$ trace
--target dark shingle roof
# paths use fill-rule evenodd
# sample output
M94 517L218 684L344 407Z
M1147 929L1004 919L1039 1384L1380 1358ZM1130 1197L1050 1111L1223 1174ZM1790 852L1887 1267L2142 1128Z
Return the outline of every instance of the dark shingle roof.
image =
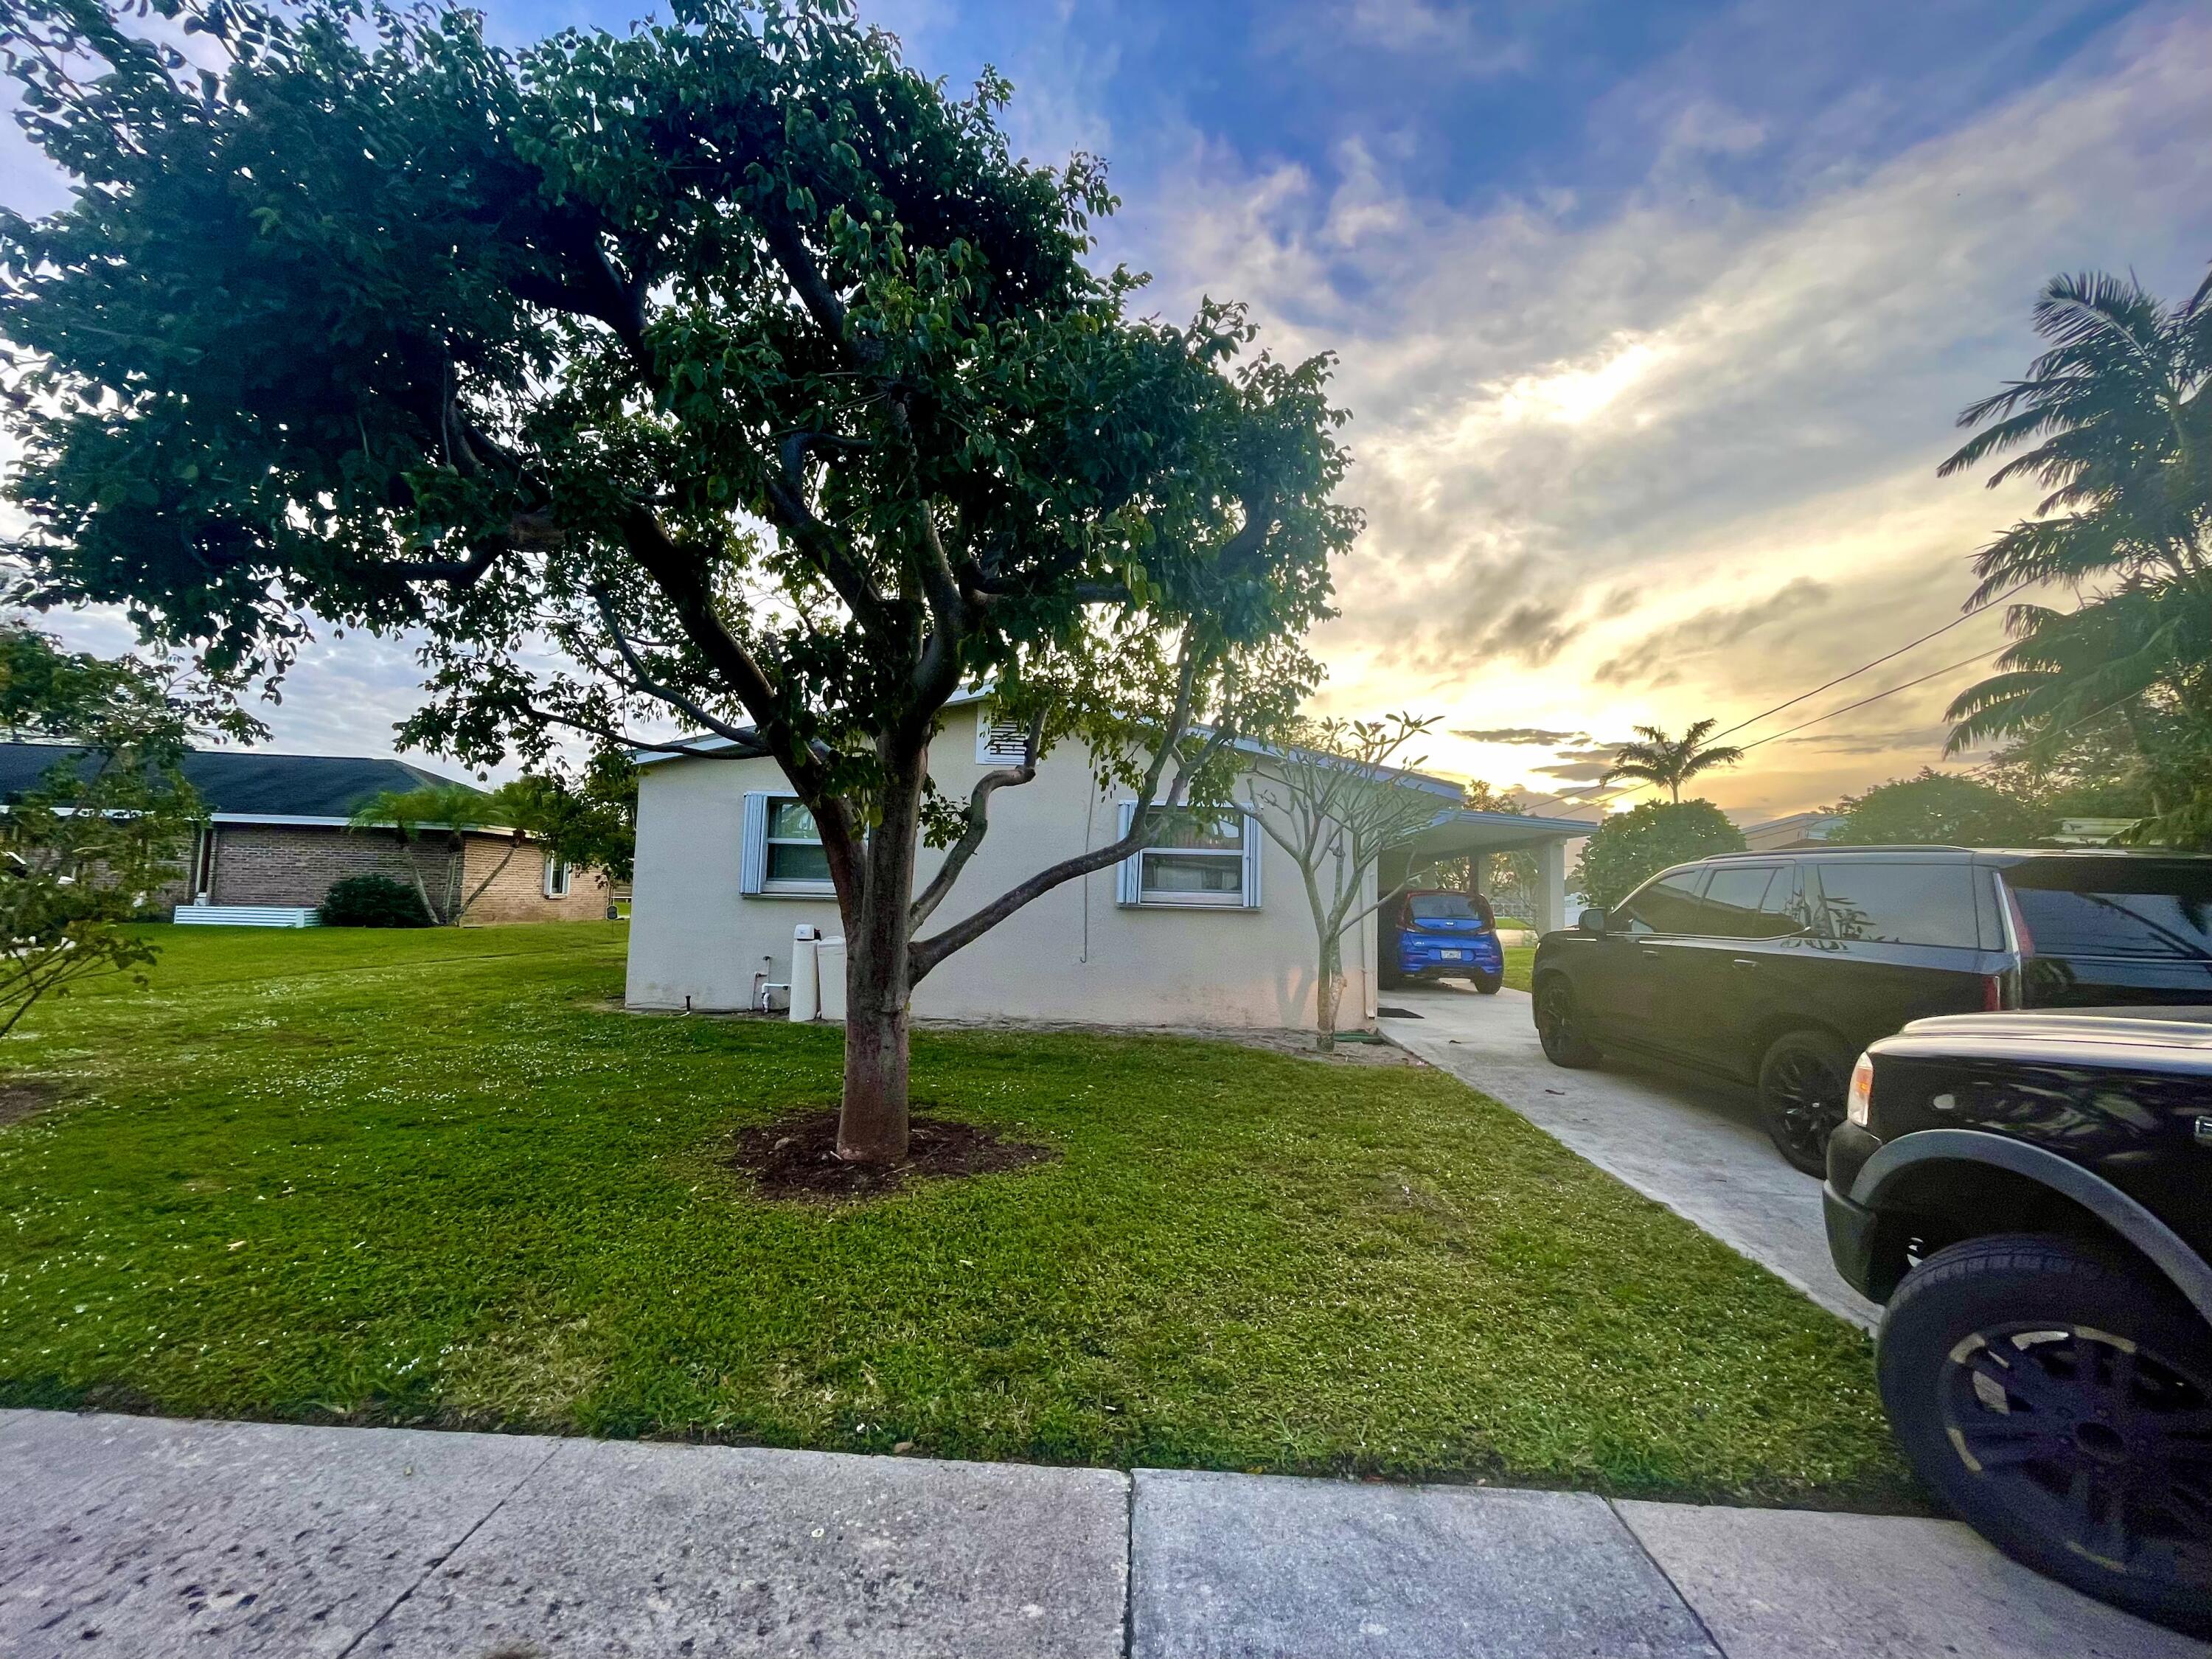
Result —
M344 757L298 756L230 750L189 752L181 770L210 811L230 815L345 818L380 792L409 792L428 787L473 787L399 761ZM9 798L34 785L46 770L70 752L65 744L0 742L0 798Z

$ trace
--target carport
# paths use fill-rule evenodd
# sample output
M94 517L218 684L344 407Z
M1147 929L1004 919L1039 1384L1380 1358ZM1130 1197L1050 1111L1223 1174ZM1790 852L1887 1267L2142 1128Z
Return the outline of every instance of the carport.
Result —
M1526 919L1540 932L1566 927L1565 906L1568 845L1588 836L1595 826L1588 822L1460 809L1445 811L1409 845L1386 855L1377 864L1378 890L1387 892L1402 882L1409 871L1469 855L1531 851L1537 854L1538 875L1534 895L1536 914ZM1470 859L1479 884L1483 860Z

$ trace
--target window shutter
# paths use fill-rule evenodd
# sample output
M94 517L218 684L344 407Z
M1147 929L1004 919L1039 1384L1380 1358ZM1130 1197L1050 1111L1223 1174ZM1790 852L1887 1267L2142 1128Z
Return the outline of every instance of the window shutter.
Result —
M1118 866L1116 903L1125 907L1138 905L1141 900L1141 869L1142 855L1140 852L1130 854ZM1134 801L1120 802L1117 839L1127 838L1133 827L1136 805Z
M757 895L764 890L766 871L766 839L769 794L765 792L747 792L744 797L741 848L740 890L743 895Z
M1020 720L988 718L979 711L976 729L976 763L987 765L1020 765L1026 755L1027 726Z
M1257 816L1249 811L1243 814L1243 838L1242 908L1249 910L1261 908L1261 866L1266 837Z

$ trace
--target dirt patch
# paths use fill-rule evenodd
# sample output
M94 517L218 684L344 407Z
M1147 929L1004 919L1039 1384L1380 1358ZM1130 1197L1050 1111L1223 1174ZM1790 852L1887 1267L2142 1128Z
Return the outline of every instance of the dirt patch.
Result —
M46 1081L32 1079L0 1080L0 1127L25 1120L54 1104L61 1097L62 1091L58 1085Z
M834 1109L810 1113L738 1132L729 1165L751 1178L762 1197L822 1200L878 1195L897 1191L911 1179L962 1176L1004 1172L1054 1159L1058 1152L1046 1146L1002 1140L987 1130L958 1121L917 1116L910 1121L908 1158L896 1164L878 1166L847 1164L836 1155L837 1113Z

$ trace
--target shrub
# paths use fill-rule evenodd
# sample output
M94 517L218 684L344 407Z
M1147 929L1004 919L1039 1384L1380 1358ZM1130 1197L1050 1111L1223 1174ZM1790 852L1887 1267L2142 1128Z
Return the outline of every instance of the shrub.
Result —
M1573 882L1590 904L1609 907L1618 903L1649 877L1671 866L1720 853L1744 850L1746 844L1741 831L1711 802L1698 799L1678 803L1649 802L1607 820L1588 841Z
M418 894L408 885L383 875L365 875L341 879L331 885L320 908L321 920L325 926L368 927L416 927L432 924Z
M1973 847L2012 846L2034 841L2045 828L2038 813L2008 793L1974 779L1923 769L1917 777L1882 783L1858 797L1846 797L1836 809L1844 819L1833 841L1850 844L1946 844Z

